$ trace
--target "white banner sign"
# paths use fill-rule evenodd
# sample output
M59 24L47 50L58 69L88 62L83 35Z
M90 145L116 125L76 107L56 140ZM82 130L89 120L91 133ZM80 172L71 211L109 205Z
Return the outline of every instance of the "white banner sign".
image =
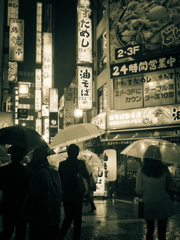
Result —
M9 36L9 60L12 61L23 61L24 57L24 20L18 19L10 19Z

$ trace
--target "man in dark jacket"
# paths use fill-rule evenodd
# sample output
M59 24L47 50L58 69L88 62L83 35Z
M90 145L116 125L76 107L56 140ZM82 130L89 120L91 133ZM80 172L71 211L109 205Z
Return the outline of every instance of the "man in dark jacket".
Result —
M62 184L63 190L63 201L65 216L60 231L60 240L64 239L64 238L70 227L73 220L74 220L73 239L74 240L79 240L80 238L81 233L82 211L83 195L82 193L80 194L77 189L77 185L75 180L78 173L78 172L82 174L89 184L89 174L86 167L85 162L81 160L78 160L77 157L79 153L79 148L76 144L71 144L68 148L68 157L65 161L61 162L60 163L59 168L59 172Z
M27 216L29 215L29 240L58 240L59 238L60 219L61 211L61 193L62 191L60 178L58 172L54 167L49 164L47 157L47 148L43 146L34 149L33 157L31 161L27 166L28 171L31 175L30 180L30 188L28 198L23 210L24 215Z
M0 190L2 190L1 210L2 212L2 224L3 230L0 234L0 240L7 240L11 238L11 236L14 232L14 228L16 228L15 235L15 240L24 240L26 236L26 221L22 215L22 208L26 199L28 191L28 181L25 169L25 167L20 163L25 155L26 149L22 147L14 146L11 149L11 163L7 165L0 168Z

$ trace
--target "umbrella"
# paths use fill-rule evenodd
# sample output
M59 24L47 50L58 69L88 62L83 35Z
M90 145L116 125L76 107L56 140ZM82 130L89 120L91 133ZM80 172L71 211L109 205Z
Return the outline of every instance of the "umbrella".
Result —
M18 125L16 126L12 126L0 129L0 144L9 144L11 145L24 147L26 148L28 152L34 148L39 146L42 145L47 146L47 144L43 139L39 133L32 129L26 127L20 126L22 125Z
M73 143L76 143L95 138L98 136L100 136L106 132L97 126L97 125L89 123L84 123L82 124L78 124L72 125L58 132L53 139L50 145L50 148L55 148L69 145Z
M162 139L143 139L136 141L131 144L122 151L121 154L125 154L125 155L139 158L143 159L143 157L150 158L154 159L161 160L168 163L180 163L180 147L178 146L174 143L169 142ZM161 153L161 157L158 153L157 148L158 147ZM146 151L150 145L151 147L151 151Z
M90 175L92 173L94 180L97 181L98 173L98 167L101 167L102 164L101 161L96 154L88 150L81 150L78 156L79 161L80 160L84 160L86 164L87 169ZM66 159L68 156L67 152L62 152L64 153L55 154L48 157L49 162L52 166L53 164L58 170L59 164L60 162L66 160Z

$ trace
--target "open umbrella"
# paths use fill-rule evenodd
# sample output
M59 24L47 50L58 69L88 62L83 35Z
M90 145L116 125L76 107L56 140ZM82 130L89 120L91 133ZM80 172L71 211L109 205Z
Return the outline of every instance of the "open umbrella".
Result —
M7 150L4 146L0 145L0 166L1 166L5 165L11 161L11 155L8 155L8 154Z
M97 126L97 125L89 123L84 123L82 124L76 124L68 127L57 133L53 139L50 145L50 148L55 148L69 145L73 143L76 143L95 138L98 136L100 136L106 132Z
M47 146L47 144L44 140L39 133L32 129L26 127L20 126L22 125L18 125L16 126L12 126L0 129L0 144L9 144L11 145L24 147L26 148L28 152L34 148L39 146L42 145Z
M174 143L169 142L162 139L143 139L136 141L131 144L122 151L121 154L125 154L125 155L139 158L143 159L143 157L155 159L158 159L168 163L180 163L180 147ZM150 152L146 152L149 146L156 146L156 147L152 147ZM157 146L160 149L161 155L160 157L157 151L156 153Z
M80 150L78 157L76 157L80 160L84 160L86 164L87 169L90 175L92 173L94 179L96 182L98 175L98 167L101 167L102 164L101 161L96 154L88 150L82 150L81 152ZM62 161L66 160L66 159L68 156L67 152L62 152L64 153L55 154L48 157L49 162L50 164L55 166L57 170L58 166L59 168L59 163Z

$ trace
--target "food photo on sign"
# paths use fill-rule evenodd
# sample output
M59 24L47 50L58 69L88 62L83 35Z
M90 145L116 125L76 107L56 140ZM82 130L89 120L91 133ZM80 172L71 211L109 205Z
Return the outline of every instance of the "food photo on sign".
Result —
M121 0L120 1L112 0L110 2L110 35L111 57L111 63L116 62L115 57L115 49L128 49L128 52L125 56L134 57L141 49L137 47L142 46L142 53L143 55L167 51L165 52L171 51L177 48L180 44L180 37L179 33L180 25L180 21L179 17L180 13L180 1L176 0L165 0L167 1L159 0L153 1L141 0L137 0L133 1L129 0L125 1ZM119 59L124 57L123 53L119 55ZM133 46L128 48L128 46Z

